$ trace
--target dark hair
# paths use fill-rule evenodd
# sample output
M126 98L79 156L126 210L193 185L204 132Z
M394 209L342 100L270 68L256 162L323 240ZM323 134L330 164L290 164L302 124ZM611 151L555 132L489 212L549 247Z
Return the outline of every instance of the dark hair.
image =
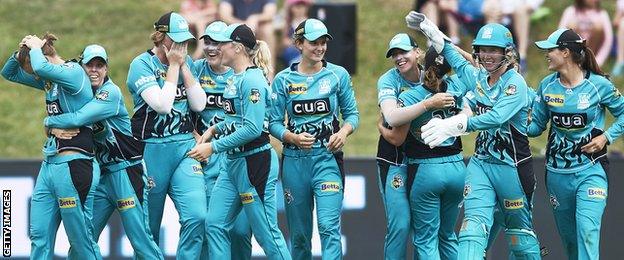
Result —
M572 55L572 61L575 63L580 65L582 69L586 70L605 77L609 80L609 75L602 71L596 60L595 56L592 50L583 44L581 50L577 52L572 50L568 49ZM567 49L565 48L558 48L561 49Z
M575 0L574 2L574 6L578 9L589 9L590 7L585 2L585 0ZM596 8L601 8L600 2L599 1L595 4L597 4Z
M42 51L45 56L53 56L57 55L56 50L53 45L58 38L52 33L46 32L46 34L42 37L45 42L42 47ZM25 64L30 63L30 55L29 57L30 48L26 46L21 46L18 52L17 56L17 60L21 67L23 68Z

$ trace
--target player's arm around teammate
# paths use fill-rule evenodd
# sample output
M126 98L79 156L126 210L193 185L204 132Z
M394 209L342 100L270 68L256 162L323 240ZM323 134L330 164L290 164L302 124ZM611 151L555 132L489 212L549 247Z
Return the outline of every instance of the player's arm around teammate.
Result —
M269 143L268 124L268 109L271 105L271 92L265 76L270 67L270 52L265 42L256 40L255 36L249 27L243 24L232 24L215 40L220 42L219 49L222 55L222 64L233 69L235 74L230 78L224 92L224 100L225 120L206 129L208 137L218 133L222 135L219 139L197 145L188 155L198 160L205 160L214 153L228 152L223 174L219 174L211 195L220 199L211 201L207 216L209 253L211 259L230 259L230 247L223 245L229 243L227 232L242 208L251 225L253 233L269 259L291 259L282 234L277 225L277 215L275 189L279 169L277 155Z
M511 34L508 29L499 24L485 24L478 32L473 43L473 47L479 67L474 66L460 55L434 24L419 13L411 12L406 18L409 27L421 30L431 41L437 52L443 54L457 74L459 79L475 93L474 98L477 105L477 115L469 118L462 114L445 119L432 119L422 129L423 140L431 147L437 146L450 137L480 130L476 143L476 151L467 168L465 191L465 216L459 238L459 259L483 259L489 231L493 222L494 209L499 205L505 216L506 235L510 250L517 257L523 257L527 259L540 259L539 245L533 229L531 210L535 179L532 169L531 158L527 134L527 122L531 106L528 87L524 79L514 68L517 57Z
M540 84L535 102L530 134L534 136L538 135L550 124L546 156L546 185L559 233L569 259L599 259L599 242L602 216L606 205L608 190L608 177L607 145L612 143L624 132L624 98L597 64L593 52L585 45L585 41L573 30L564 28L553 32L546 40L535 42L536 46L546 52L545 56L548 63L548 69L555 72L545 77ZM617 118L610 127L605 130L605 107Z
M148 196L149 204L150 229L156 242L160 241L160 226L166 196L168 193L179 213L181 226L180 237L176 255L183 259L195 259L200 256L204 234L204 226L207 209L196 205L206 205L206 198L203 174L200 163L185 154L194 147L196 142L192 135L193 127L190 111L198 112L204 110L206 103L206 96L192 70L193 66L191 58L187 54L187 42L194 38L188 29L188 24L179 14L171 12L162 16L156 21L151 38L154 45L151 49L137 56L130 65L127 82L129 90L133 97L135 112L131 120L133 136L145 143L144 154L150 191Z
M31 201L30 215L35 217L30 218L31 259L52 259L56 233L62 218L71 247L69 254L71 258L82 259L101 259L99 248L93 236L92 214L94 193L99 181L100 169L93 157L94 146L92 129L85 125L80 125L78 130L69 131L63 139L49 136L43 149L45 157L38 175ZM88 77L82 68L76 62L65 62L55 50L53 43L57 38L51 34L47 34L41 39L33 35L26 36L19 45L20 50L16 54L11 56L3 68L2 74L6 79L45 91L47 115L59 115L73 112L91 100L93 96Z
M307 19L299 24L294 33L295 46L301 52L301 62L295 63L277 74L272 84L275 99L271 110L270 133L284 143L282 169L282 180L286 205L286 213L291 243L291 251L294 259L311 259L312 217L312 208L317 209L318 228L321 240L322 259L342 259L342 247L340 229L340 219L344 189L343 155L342 149L348 137L358 126L359 116L350 77L344 68L325 61L324 56L327 50L327 43L332 37L323 23L315 19ZM286 115L288 119L288 127L284 126ZM343 122L340 127L340 116Z
M147 211L147 178L142 160L143 144L132 137L129 116L124 104L124 100L120 89L108 76L108 56L104 48L98 45L88 45L82 53L80 63L89 77L95 97L76 112L46 117L44 121L45 126L53 129L60 128L74 128L84 125L94 125L94 137L96 157L102 171L99 184L94 196L93 216L94 234L96 242L113 211L117 209L121 217L124 228L138 259L163 259L163 255L154 241L148 225L149 221Z

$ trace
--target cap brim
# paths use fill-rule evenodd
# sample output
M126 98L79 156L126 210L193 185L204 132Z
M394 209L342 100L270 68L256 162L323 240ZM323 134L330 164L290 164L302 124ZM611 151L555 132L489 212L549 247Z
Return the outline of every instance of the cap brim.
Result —
M105 64L106 62L107 64L107 58L100 55L95 55L91 56L87 56L83 57L82 62L82 64L86 64L90 62L92 60L96 58L99 58L103 60Z
M307 40L312 41L314 41L320 38L321 37L325 36L330 40L334 39L333 38L330 34L326 33L310 33L308 34L304 34L304 36Z
M546 40L542 40L544 41L539 41L535 42L535 45L540 49L545 49L543 50L549 49L558 48L559 46L550 42Z
M170 32L166 34L176 43L181 43L191 39L195 39L195 38L190 32L186 31L187 32L181 32L172 33Z
M391 55L392 50L397 49L399 49L407 52L408 51L412 50L414 47L410 45L395 45L397 46L393 46L388 49L386 54L386 58L389 58Z

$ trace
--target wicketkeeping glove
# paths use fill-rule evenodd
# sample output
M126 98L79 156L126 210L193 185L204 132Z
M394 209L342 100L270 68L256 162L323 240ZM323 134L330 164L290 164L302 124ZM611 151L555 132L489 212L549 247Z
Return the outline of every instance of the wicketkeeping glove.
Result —
M429 39L436 51L436 52L441 53L444 47L444 41L451 41L450 38L440 31L438 27L431 20L427 19L425 15L414 11L410 11L410 13L405 17L406 21L408 27L415 30L419 30Z
M445 119L435 119L430 120L427 124L421 127L421 137L427 145L428 145L432 148L437 147L450 137L454 137L467 134L466 132L467 122L468 117L464 114L461 114Z

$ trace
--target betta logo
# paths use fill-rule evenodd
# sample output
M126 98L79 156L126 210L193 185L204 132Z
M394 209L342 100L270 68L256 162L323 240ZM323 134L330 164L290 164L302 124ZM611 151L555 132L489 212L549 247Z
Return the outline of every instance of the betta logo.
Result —
M295 95L306 94L307 92L308 86L304 83L290 83L288 86L288 94L291 95Z
M340 188L340 184L337 182L325 182L321 184L321 192L339 192L341 187Z
M545 94L544 96L544 100L546 103L546 104L551 106L560 107L564 105L565 100L563 95L557 95L549 94Z
M223 108L226 114L236 114L235 108L234 107L234 103L233 99L224 99L223 104Z
M220 93L206 93L207 98L206 101L206 108L221 109L223 108L223 95Z
M331 111L329 98L322 98L324 99L302 100L297 100L293 101L292 105L293 111L295 115L304 115L325 114Z
M119 211L123 211L135 207L135 202L134 197L129 197L129 198L117 200L117 207Z
M581 129L586 126L587 118L587 114L583 113L563 113L551 112L551 120L554 125L559 128L568 129Z
M606 199L607 195L606 189L600 188L588 188L588 189L587 193L589 198Z
M254 198L252 193L250 192L246 193L243 193L239 195L241 200L242 204L248 204L254 202Z
M504 199L504 207L507 209L518 209L523 208L524 204L522 197L521 199L511 200Z
M73 208L77 206L76 199L73 197L68 197L64 198L59 198L59 207L62 208Z
M195 174L203 174L203 170L200 164L196 164L198 165L192 165L192 169Z

